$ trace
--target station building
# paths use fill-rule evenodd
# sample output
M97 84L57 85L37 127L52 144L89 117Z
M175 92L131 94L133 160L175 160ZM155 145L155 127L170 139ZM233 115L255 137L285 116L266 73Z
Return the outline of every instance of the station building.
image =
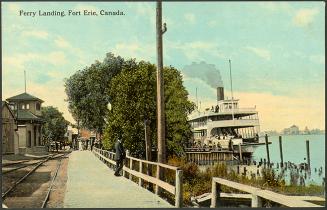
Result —
M17 120L14 113L11 109L9 105L6 101L2 101L2 129L2 154L18 154L19 152L19 139L17 131Z
M41 115L41 106L44 101L25 92L23 93L6 99L9 105L13 112L16 117L18 125L18 131L17 131L19 138L19 154L35 154L46 153L46 148L42 139L42 126L44 122Z

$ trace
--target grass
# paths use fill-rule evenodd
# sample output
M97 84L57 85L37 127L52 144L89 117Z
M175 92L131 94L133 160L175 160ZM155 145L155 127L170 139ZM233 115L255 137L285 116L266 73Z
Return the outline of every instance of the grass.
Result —
M278 174L272 169L262 169L261 174L263 175L260 177L251 177L251 178L237 174L235 171L229 169L227 165L222 163L218 164L206 169L205 171L201 172L196 164L187 162L185 159L174 156L168 159L168 164L181 167L183 171L183 195L184 205L191 205L191 197L201 195L205 193L211 192L212 177L220 177L229 180L248 185L277 192L282 194L293 195L314 195L316 196L323 195L324 191L323 186L315 185L299 186L296 181L296 176L290 185L285 185L285 179L284 174ZM225 186L222 186L222 192L237 193L244 193L233 189L229 188ZM169 177L170 180L174 177Z

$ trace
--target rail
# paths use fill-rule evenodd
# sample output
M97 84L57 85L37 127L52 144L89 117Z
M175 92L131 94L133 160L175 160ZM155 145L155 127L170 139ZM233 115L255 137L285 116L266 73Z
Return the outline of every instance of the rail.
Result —
M284 195L273 192L268 190L264 190L259 188L254 187L243 184L216 177L213 177L212 181L211 204L210 208L216 208L217 206L217 201L219 201L219 199L221 191L221 185L222 185L239 190L245 192L249 193L251 196L251 207L262 207L262 200L264 199L272 201L280 204L287 207L322 207L322 206L301 200L297 197Z
M144 181L154 184L156 186L155 191L156 194L159 194L161 188L167 191L175 196L175 207L179 208L182 207L183 195L182 188L182 170L178 167L176 167L165 164L144 160L132 157L127 153L125 163L123 167L123 176L132 180L132 176L137 177L139 186L143 186ZM93 148L93 153L102 161L108 164L113 168L116 164L115 157L115 153L97 148ZM167 169L175 172L175 183L173 186L171 183L164 181L159 178L159 173L153 173L157 176L152 176L152 170L150 170L150 165L156 167L157 172L163 169ZM138 165L137 169L133 168ZM143 166L146 166L146 170L145 170ZM128 178L127 176L126 172L128 174Z

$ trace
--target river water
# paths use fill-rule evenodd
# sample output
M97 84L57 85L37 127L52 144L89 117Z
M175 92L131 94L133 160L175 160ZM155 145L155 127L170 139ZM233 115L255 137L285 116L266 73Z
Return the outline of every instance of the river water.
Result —
M305 162L304 158L306 158L306 140L309 140L310 150L310 155L311 175L309 179L309 183L321 184L323 179L325 176L325 134L321 135L288 135L282 136L283 162L289 161L293 163L298 164ZM280 163L279 136L269 136L269 142L273 142L269 145L270 161L273 163ZM257 161L266 158L267 160L266 146L259 146L253 154L253 159ZM322 172L319 176L318 172L320 167L322 167ZM260 138L260 142L265 142L264 137ZM317 169L317 172L314 170Z

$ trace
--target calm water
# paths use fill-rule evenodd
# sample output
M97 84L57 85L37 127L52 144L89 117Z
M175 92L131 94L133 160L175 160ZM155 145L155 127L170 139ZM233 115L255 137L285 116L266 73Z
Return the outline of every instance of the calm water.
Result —
M321 185L323 177L325 177L325 135L290 135L288 136L282 136L283 158L284 163L288 161L298 164L305 162L304 158L306 158L306 140L309 140L310 148L311 176L308 182L313 182ZM268 141L273 142L269 145L270 161L274 163L280 162L280 158L279 143L278 136L271 136ZM253 155L253 159L260 162L260 158L266 158L267 160L266 147L264 146L259 146L255 151ZM320 176L315 172L315 168L320 169L318 168L322 167L322 175ZM264 137L259 139L264 143Z

